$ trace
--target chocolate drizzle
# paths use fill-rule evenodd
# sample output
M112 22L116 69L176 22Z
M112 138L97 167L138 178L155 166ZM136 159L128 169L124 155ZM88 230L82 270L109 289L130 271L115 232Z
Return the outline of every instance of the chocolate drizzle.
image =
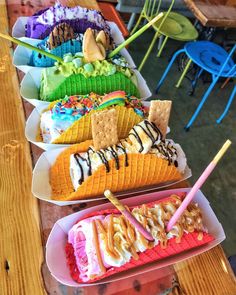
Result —
M169 141L166 145L164 141L161 142L161 143L157 145L155 144L151 147L158 150L158 152L162 154L168 161L168 165L174 163L175 166L178 167L178 162L175 160L173 160L173 156L178 154L176 150L170 142Z
M88 175L90 176L92 173L91 161L89 153L90 150L88 150L87 155L87 159L82 157L79 153L74 154L74 157L80 169L81 175L81 176L78 182L81 185L83 183L84 179L84 171L82 166L80 162L80 160L81 160L87 164L88 168Z
M100 158L102 162L105 166L106 168L106 172L109 173L110 169L110 167L105 155L103 152L104 151L99 150L101 151L97 151L97 153Z
M156 142L160 136L160 140L162 140L162 135L160 131L156 126L154 123L147 121L149 120L145 120L143 121L146 127L146 129L138 123L135 127L137 128L137 127L141 128L146 135L151 139L153 145ZM131 135L134 136L136 138L140 145L140 147L139 152L141 153L144 149L142 141L137 131L133 127L132 132L134 133L130 133L130 137ZM153 131L156 132L157 135L155 136L153 135Z
M119 158L118 154L114 149L113 147L110 147L110 149L105 149L109 151L110 151L112 155L115 160L116 165L116 169L119 170L120 167L119 162Z
M92 175L92 171L91 156L96 153L99 157L101 161L106 168L106 172L108 173L110 172L110 168L109 161L107 158L106 153L108 152L110 153L112 158L115 159L116 167L117 170L121 169L120 168L120 164L118 150L120 149L125 156L125 167L129 166L128 165L128 159L126 151L122 145L121 143L111 147L110 147L106 149L98 151L96 151L91 147L87 150L86 156L82 157L79 153L75 153L74 156L75 160L79 167L80 171L80 178L77 182L81 185L84 182L85 178L85 171L82 166L80 161L85 162L88 168L88 176Z
M125 167L129 166L128 165L128 156L125 149L121 143L120 144L120 145L117 144L116 146L118 151L118 149L122 150L125 156Z

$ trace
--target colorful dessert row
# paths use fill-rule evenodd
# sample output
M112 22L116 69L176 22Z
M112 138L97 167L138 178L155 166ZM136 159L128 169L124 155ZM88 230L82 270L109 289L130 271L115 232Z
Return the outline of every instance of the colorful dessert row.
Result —
M61 152L49 172L53 200L84 200L102 195L106 189L117 192L181 180L187 165L186 157L181 147L170 139L166 139L166 135L171 105L169 101L153 101L149 111L142 105L136 77L124 58L118 55L111 59L107 58L109 50L114 47L110 34L110 29L100 12L79 7L69 8L57 3L53 7L43 10L28 19L25 36L43 40L37 47L63 58L63 61L54 63L52 59L34 52L31 57L31 65L48 68L42 70L40 89L40 99L51 103L46 111L42 113L40 127L42 139L46 143L77 143ZM166 225L181 203L185 195L176 196L130 209L132 214L154 238L153 242L148 241L118 210L106 210L95 212L78 221L69 231L65 253L72 278L79 283L90 283L120 272L158 260L206 244L214 239L208 232L203 224L201 211L196 203L190 204L180 219L170 231L166 232Z

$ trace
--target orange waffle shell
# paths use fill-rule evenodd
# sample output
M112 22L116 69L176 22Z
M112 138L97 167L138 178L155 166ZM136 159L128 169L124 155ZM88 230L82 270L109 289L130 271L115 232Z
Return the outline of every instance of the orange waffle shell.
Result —
M164 183L182 180L182 175L173 164L169 164L167 160L158 157L152 154L128 154L128 167L125 166L125 155L119 156L120 169L116 170L116 164L114 159L109 161L110 168L110 172L106 172L105 165L101 165L95 172L84 181L75 192L71 180L69 167L70 167L70 154L85 152L92 143L92 141L87 141L83 143L74 145L63 151L58 157L50 170L50 182L52 190L52 199L57 200L77 200L86 199L102 195L106 189L110 189L113 192L120 192L126 190Z
M51 143L56 144L68 144L79 143L87 140L92 139L91 122L91 116L94 112L98 112L98 110L92 110L91 112L85 115L75 122L56 139ZM118 114L118 123L117 128L118 134L118 138L122 139L127 137L129 132L133 127L135 125L142 121L144 119L140 115L136 114L133 108L129 108L122 106L114 106ZM48 108L49 110L53 107L56 102L52 102Z
M176 239L174 238L169 239L167 246L164 250L159 244L154 247L143 252L139 254L138 260L134 260L133 258L127 263L119 267L113 267L108 270L105 274L85 283L91 283L121 272L129 270L133 268L137 267L175 255L203 245L208 243L214 240L213 236L205 232L204 232L201 240L198 239L198 232L195 232L190 233L186 234L185 232L182 238L180 243L176 243ZM69 267L72 278L79 283L84 283L79 276L79 271L77 267L75 258L74 254L74 250L71 244L67 243L65 249L66 251L67 263ZM119 212L115 209L107 209L109 210L98 211L88 215L82 218L84 219L88 217L99 215L107 215L112 213L116 214ZM148 207L153 206L158 203L166 202L167 201L171 201L171 197L147 204Z

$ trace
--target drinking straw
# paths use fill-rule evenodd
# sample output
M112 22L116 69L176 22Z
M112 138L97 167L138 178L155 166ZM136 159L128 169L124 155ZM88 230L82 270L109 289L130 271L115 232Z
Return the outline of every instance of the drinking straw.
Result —
M27 43L15 38L11 37L11 36L0 33L0 37L1 37L10 41L17 44L27 48L33 50L46 56L59 62L63 62L63 59L55 55L40 49L39 48Z
M218 162L222 157L225 153L231 144L231 140L227 140L219 151L214 158L207 167L189 192L180 206L176 211L170 220L167 226L167 231L170 231L182 214L193 198L198 190L200 189L216 166Z
M108 58L112 58L114 56L122 49L129 44L138 37L146 30L164 15L161 11L155 18L154 18L145 25L134 34L127 39L111 52L109 53Z
M154 241L153 237L134 216L130 213L118 199L112 194L110 190L106 190L104 193L105 197L122 213L137 230L148 240L150 241Z

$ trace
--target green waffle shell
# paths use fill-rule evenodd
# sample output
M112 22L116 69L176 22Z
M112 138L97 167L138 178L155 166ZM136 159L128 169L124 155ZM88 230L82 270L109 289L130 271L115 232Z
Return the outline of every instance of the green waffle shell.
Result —
M114 74L109 76L99 76L86 78L81 74L74 74L65 79L60 85L55 85L56 87L52 89L50 93L46 95L43 92L43 87L40 88L40 100L51 101L49 102L63 98L67 95L69 96L73 95L82 94L80 95L87 94L93 92L102 95L118 90L122 90L129 94L134 96L140 99L140 94L138 89L136 85L130 79L122 73L118 72Z

